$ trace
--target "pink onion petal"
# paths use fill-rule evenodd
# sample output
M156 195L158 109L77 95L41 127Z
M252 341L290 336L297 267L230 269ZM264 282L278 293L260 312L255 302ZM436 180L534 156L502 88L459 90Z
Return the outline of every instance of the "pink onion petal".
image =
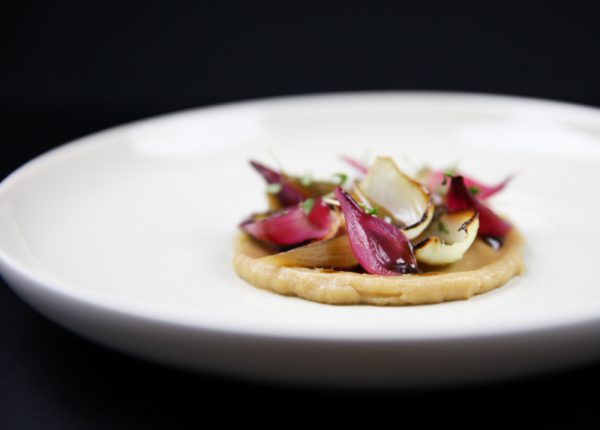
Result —
M368 167L366 166L362 163L353 158L344 155L340 155L340 158L359 172L366 175L368 172Z
M470 190L474 189L478 190L475 194L478 198L483 199L489 198L504 188L512 178L512 175L506 178L498 184L492 186L486 185L474 179L464 175L457 173L454 175L463 177L466 187ZM428 184L429 190L433 193L438 193L440 188L443 187L445 172L437 170L430 173Z
M476 210L479 214L479 227L478 234L482 236L489 236L498 238L502 238L511 230L512 226L493 212L490 208L481 203L476 197L469 192L466 185L466 180L461 176L454 176L451 180L446 199L446 204L450 213L468 209Z
M269 168L262 164L252 160L249 162L263 177L268 184L277 184L281 186L281 190L275 195L279 202L284 207L292 206L301 202L307 197L297 188L293 185L280 173Z
M308 215L300 206L296 206L288 208L275 212L266 218L257 221L253 217L239 224L241 229L255 238L267 242L273 243L277 245L287 246L299 244L308 240L324 238L328 234L333 218L329 206L320 199L315 199L313 207Z
M346 227L352 251L355 257L360 264L369 274L393 275L418 272L417 262L410 242L399 228L376 217L366 214L352 198L349 194L338 187L334 192L340 204L346 223Z

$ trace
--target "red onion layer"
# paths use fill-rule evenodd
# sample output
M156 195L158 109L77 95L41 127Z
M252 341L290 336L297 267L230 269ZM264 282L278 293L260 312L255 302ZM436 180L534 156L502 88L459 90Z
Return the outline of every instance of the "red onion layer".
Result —
M399 228L376 217L366 214L352 198L349 194L338 187L334 192L341 206L352 251L355 257L362 267L369 273L383 275L394 275L418 272L417 262L410 242Z
M466 179L461 176L456 176L451 179L449 188L446 197L446 202L449 212L455 212L467 209L471 209L476 210L479 214L479 227L478 234L482 236L489 236L498 238L502 238L511 230L512 226L493 212L493 211L478 200L468 189L466 185Z
M255 161L250 161L250 163L263 177L268 184L278 184L282 189L277 193L275 195L279 202L284 207L292 206L305 200L306 196L296 187L289 182L282 174L271 169Z
M463 176L465 184L468 190L474 195L480 199L485 199L490 197L502 190L512 178L512 176L507 177L501 182L495 185L491 186L486 185L472 178L457 173L455 176ZM441 171L433 171L430 176L428 182L428 188L433 193L438 192L439 188L444 186L445 173Z
M340 158L359 172L365 175L368 173L368 167L366 166L362 163L350 157L341 154Z
M315 239L321 239L327 235L331 226L332 220L332 216L330 208L320 199L315 199L314 203L308 214L306 210L299 206L296 206L278 211L266 218L257 221L251 218L241 223L240 228L247 233L259 240L283 246L289 246L298 244Z

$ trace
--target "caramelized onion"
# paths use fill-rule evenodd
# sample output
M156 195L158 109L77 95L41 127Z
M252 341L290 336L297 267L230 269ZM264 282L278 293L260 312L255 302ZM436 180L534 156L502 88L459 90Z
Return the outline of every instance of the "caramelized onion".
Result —
M350 269L358 265L358 261L354 258L347 234L325 240L321 240L280 253L260 258L263 261L278 265L317 268Z
M512 178L512 176L509 176L499 183L492 186L486 185L470 177L455 172L454 176L462 176L464 179L465 185L471 194L475 195L478 199L485 199L492 196L505 188L505 187ZM447 190L446 181L444 180L447 175L443 172L438 170L426 173L428 177L427 180L428 188L432 193L445 194Z
M272 195L277 201L279 207L286 207L291 206L299 203L305 200L308 196L303 193L298 187L293 184L283 175L255 161L250 161L250 163L263 177L268 184L277 185L279 186L280 190ZM271 200L269 203L271 207L276 206Z
M418 262L433 265L443 265L452 263L461 259L476 239L479 226L478 213L471 209L457 212L444 214L428 228L425 234L428 237L414 246L414 251Z
M479 215L479 234L482 236L488 236L502 238L510 231L512 227L509 223L498 216L488 207L479 201L468 189L462 176L456 176L451 179L450 186L447 193L446 202L449 212L455 212L470 209L477 211Z
M418 271L417 262L413 253L412 245L399 228L380 219L365 213L352 198L349 194L338 187L334 192L336 197L339 202L345 219L346 229L349 239L352 252L359 263L369 274L394 275L406 273L413 273Z
M403 230L408 239L414 239L424 231L430 223L434 213L434 205L426 187L402 173L393 160L389 157L378 157L365 178L359 183L358 187L362 195L369 201L371 206L384 209L386 213L391 215L393 222Z
M274 212L270 214L254 216L239 225L242 230L259 240L283 246L296 245L307 241L331 236L332 224L336 222L336 214L320 199L316 199L308 212L299 205Z
M317 198L332 193L338 184L334 182L330 181L306 179L302 177L292 176L277 172L255 161L250 161L250 163L263 177L268 184L277 185L279 189L276 193L267 193L267 199L270 209L275 210L283 208L299 203L308 198Z

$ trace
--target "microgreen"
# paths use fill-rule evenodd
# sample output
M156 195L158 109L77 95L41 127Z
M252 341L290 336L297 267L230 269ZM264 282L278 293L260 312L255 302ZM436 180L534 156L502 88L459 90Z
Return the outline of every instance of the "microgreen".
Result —
M449 231L446 226L445 226L443 222L439 221L438 222L438 232L441 233L449 233Z
M314 206L315 202L313 198L309 198L299 204L301 208L306 214L306 215L310 215L311 212Z
M453 178L455 175L456 174L452 171L446 171L445 173L444 171L444 176L443 180L442 185L446 185L447 183L448 178Z
M375 215L375 216L379 214L379 209L375 207L371 207L359 202L358 205L363 209L366 214L371 215Z
M275 195L281 192L282 188L282 185L278 183L270 183L272 184L267 184L267 188L266 189L268 194Z
M344 173L335 173L334 176L334 181L339 185L344 185L346 182L348 178L348 175Z
M470 186L472 187L469 187L469 191L472 195L476 195L480 193L480 191L479 187L474 186Z
M369 207L365 209L365 212L369 215L378 215L379 213L379 212L378 208L374 207Z

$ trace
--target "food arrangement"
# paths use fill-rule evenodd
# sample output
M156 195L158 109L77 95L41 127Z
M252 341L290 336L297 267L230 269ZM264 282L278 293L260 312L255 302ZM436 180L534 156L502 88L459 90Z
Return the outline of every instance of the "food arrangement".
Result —
M368 167L350 158L344 158L358 173L358 177L351 181L346 174L338 173L330 180L318 180L305 176L295 176L275 170L255 161L249 163L266 181L268 210L251 216L241 223L235 246L234 267L239 276L257 287L322 303L396 305L433 303L466 298L497 288L523 271L522 238L513 224L490 209L489 199L505 188L511 177L494 186L488 186L451 168L445 171L423 168L413 178L404 173L390 157L379 157Z

